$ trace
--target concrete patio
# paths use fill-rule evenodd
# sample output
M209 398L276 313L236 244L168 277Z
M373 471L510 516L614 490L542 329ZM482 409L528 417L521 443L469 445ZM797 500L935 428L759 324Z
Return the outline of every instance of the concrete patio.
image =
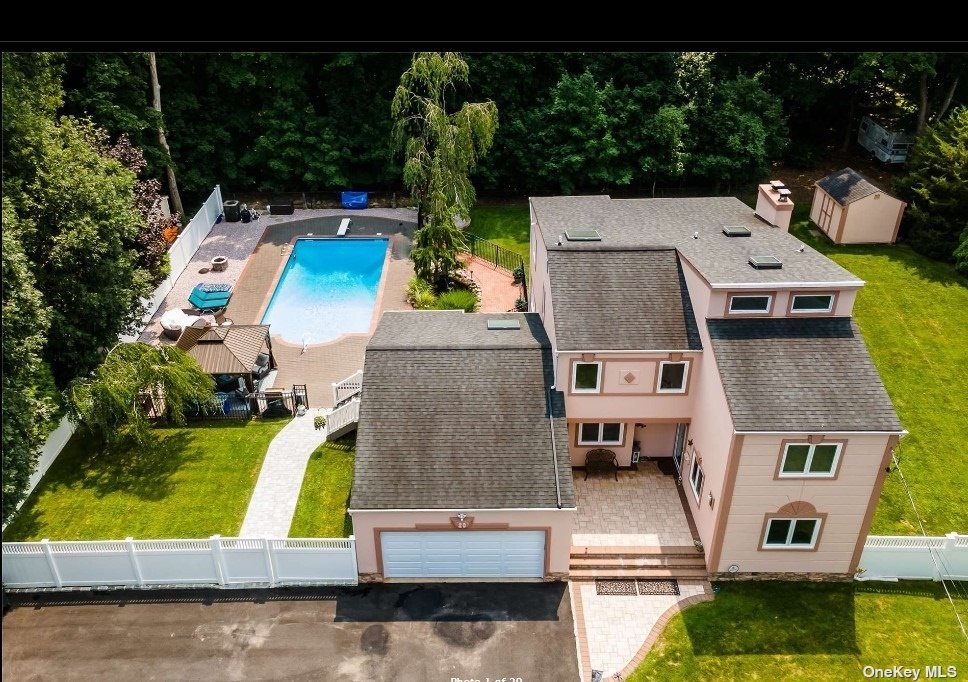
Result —
M654 462L641 462L637 471L619 471L617 482L612 475L594 474L586 480L584 471L575 471L573 475L578 507L572 541L572 546L606 547L615 546L630 547L693 546L694 531L683 507L674 477L662 474Z

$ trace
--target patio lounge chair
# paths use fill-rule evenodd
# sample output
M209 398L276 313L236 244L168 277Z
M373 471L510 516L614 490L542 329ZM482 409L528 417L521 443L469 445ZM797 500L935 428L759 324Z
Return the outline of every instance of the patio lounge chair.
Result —
M186 310L180 309L173 309L165 312L161 317L160 322L165 337L172 340L177 340L184 328L190 326L199 319L199 316L193 313L193 309Z
M199 283L193 289L189 296L189 302L201 313L209 313L214 315L219 323L224 319L224 312L232 294L232 285L225 283Z

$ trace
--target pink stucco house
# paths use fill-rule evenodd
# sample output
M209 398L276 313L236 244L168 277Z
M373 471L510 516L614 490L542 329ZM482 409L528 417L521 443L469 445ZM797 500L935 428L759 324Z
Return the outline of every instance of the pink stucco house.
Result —
M854 574L893 449L904 432L850 313L862 281L733 198L615 200L607 196L531 198L531 313L498 315L445 312L385 313L367 349L355 479L350 505L363 580L639 577L844 578ZM602 449L613 454L618 471L602 470Z

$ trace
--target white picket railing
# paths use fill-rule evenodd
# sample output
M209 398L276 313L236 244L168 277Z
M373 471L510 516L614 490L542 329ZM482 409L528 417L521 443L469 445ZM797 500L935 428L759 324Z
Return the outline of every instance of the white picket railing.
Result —
M929 537L917 536L869 536L865 544L859 565L857 579L862 580L892 580L897 579L968 580L968 536L952 532L944 536Z
M333 405L338 405L345 400L361 393L362 389L363 370L360 370L338 382L332 383L333 397Z
M147 325L166 297L174 287L175 283L191 261L203 240L207 237L222 211L223 201L220 186L216 185L212 192L192 219L169 248L170 274L155 290L151 296L143 301L147 307L146 313L134 334L121 336L122 340L128 342L136 340Z
M207 539L140 540L104 541L22 542L2 543L2 580L5 588L133 587L172 586L200 587L204 586L231 587L308 585L355 585L358 581L355 538L320 539L223 538L217 535Z
M346 427L359 421L360 399L354 398L326 416L326 430L328 439L329 434L333 434Z

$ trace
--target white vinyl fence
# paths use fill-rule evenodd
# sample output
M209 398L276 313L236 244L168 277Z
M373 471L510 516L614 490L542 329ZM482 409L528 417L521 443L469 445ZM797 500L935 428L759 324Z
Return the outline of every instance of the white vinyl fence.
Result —
M151 297L143 302L147 305L147 311L136 333L130 336L124 335L120 338L125 342L135 341L147 325L190 262L201 243L210 232L222 210L223 202L220 186L216 185L212 192L195 215L168 250L170 263L170 274L155 290Z
M53 588L117 586L126 587L174 586L185 587L237 587L311 585L357 585L358 575L354 538L326 539L287 539L225 538L214 536L206 540L144 540L55 542L47 541L2 543L2 578L4 588Z
M862 580L926 579L939 580L968 580L968 536L953 532L939 537L905 536L869 536L865 544L859 565L857 579Z

